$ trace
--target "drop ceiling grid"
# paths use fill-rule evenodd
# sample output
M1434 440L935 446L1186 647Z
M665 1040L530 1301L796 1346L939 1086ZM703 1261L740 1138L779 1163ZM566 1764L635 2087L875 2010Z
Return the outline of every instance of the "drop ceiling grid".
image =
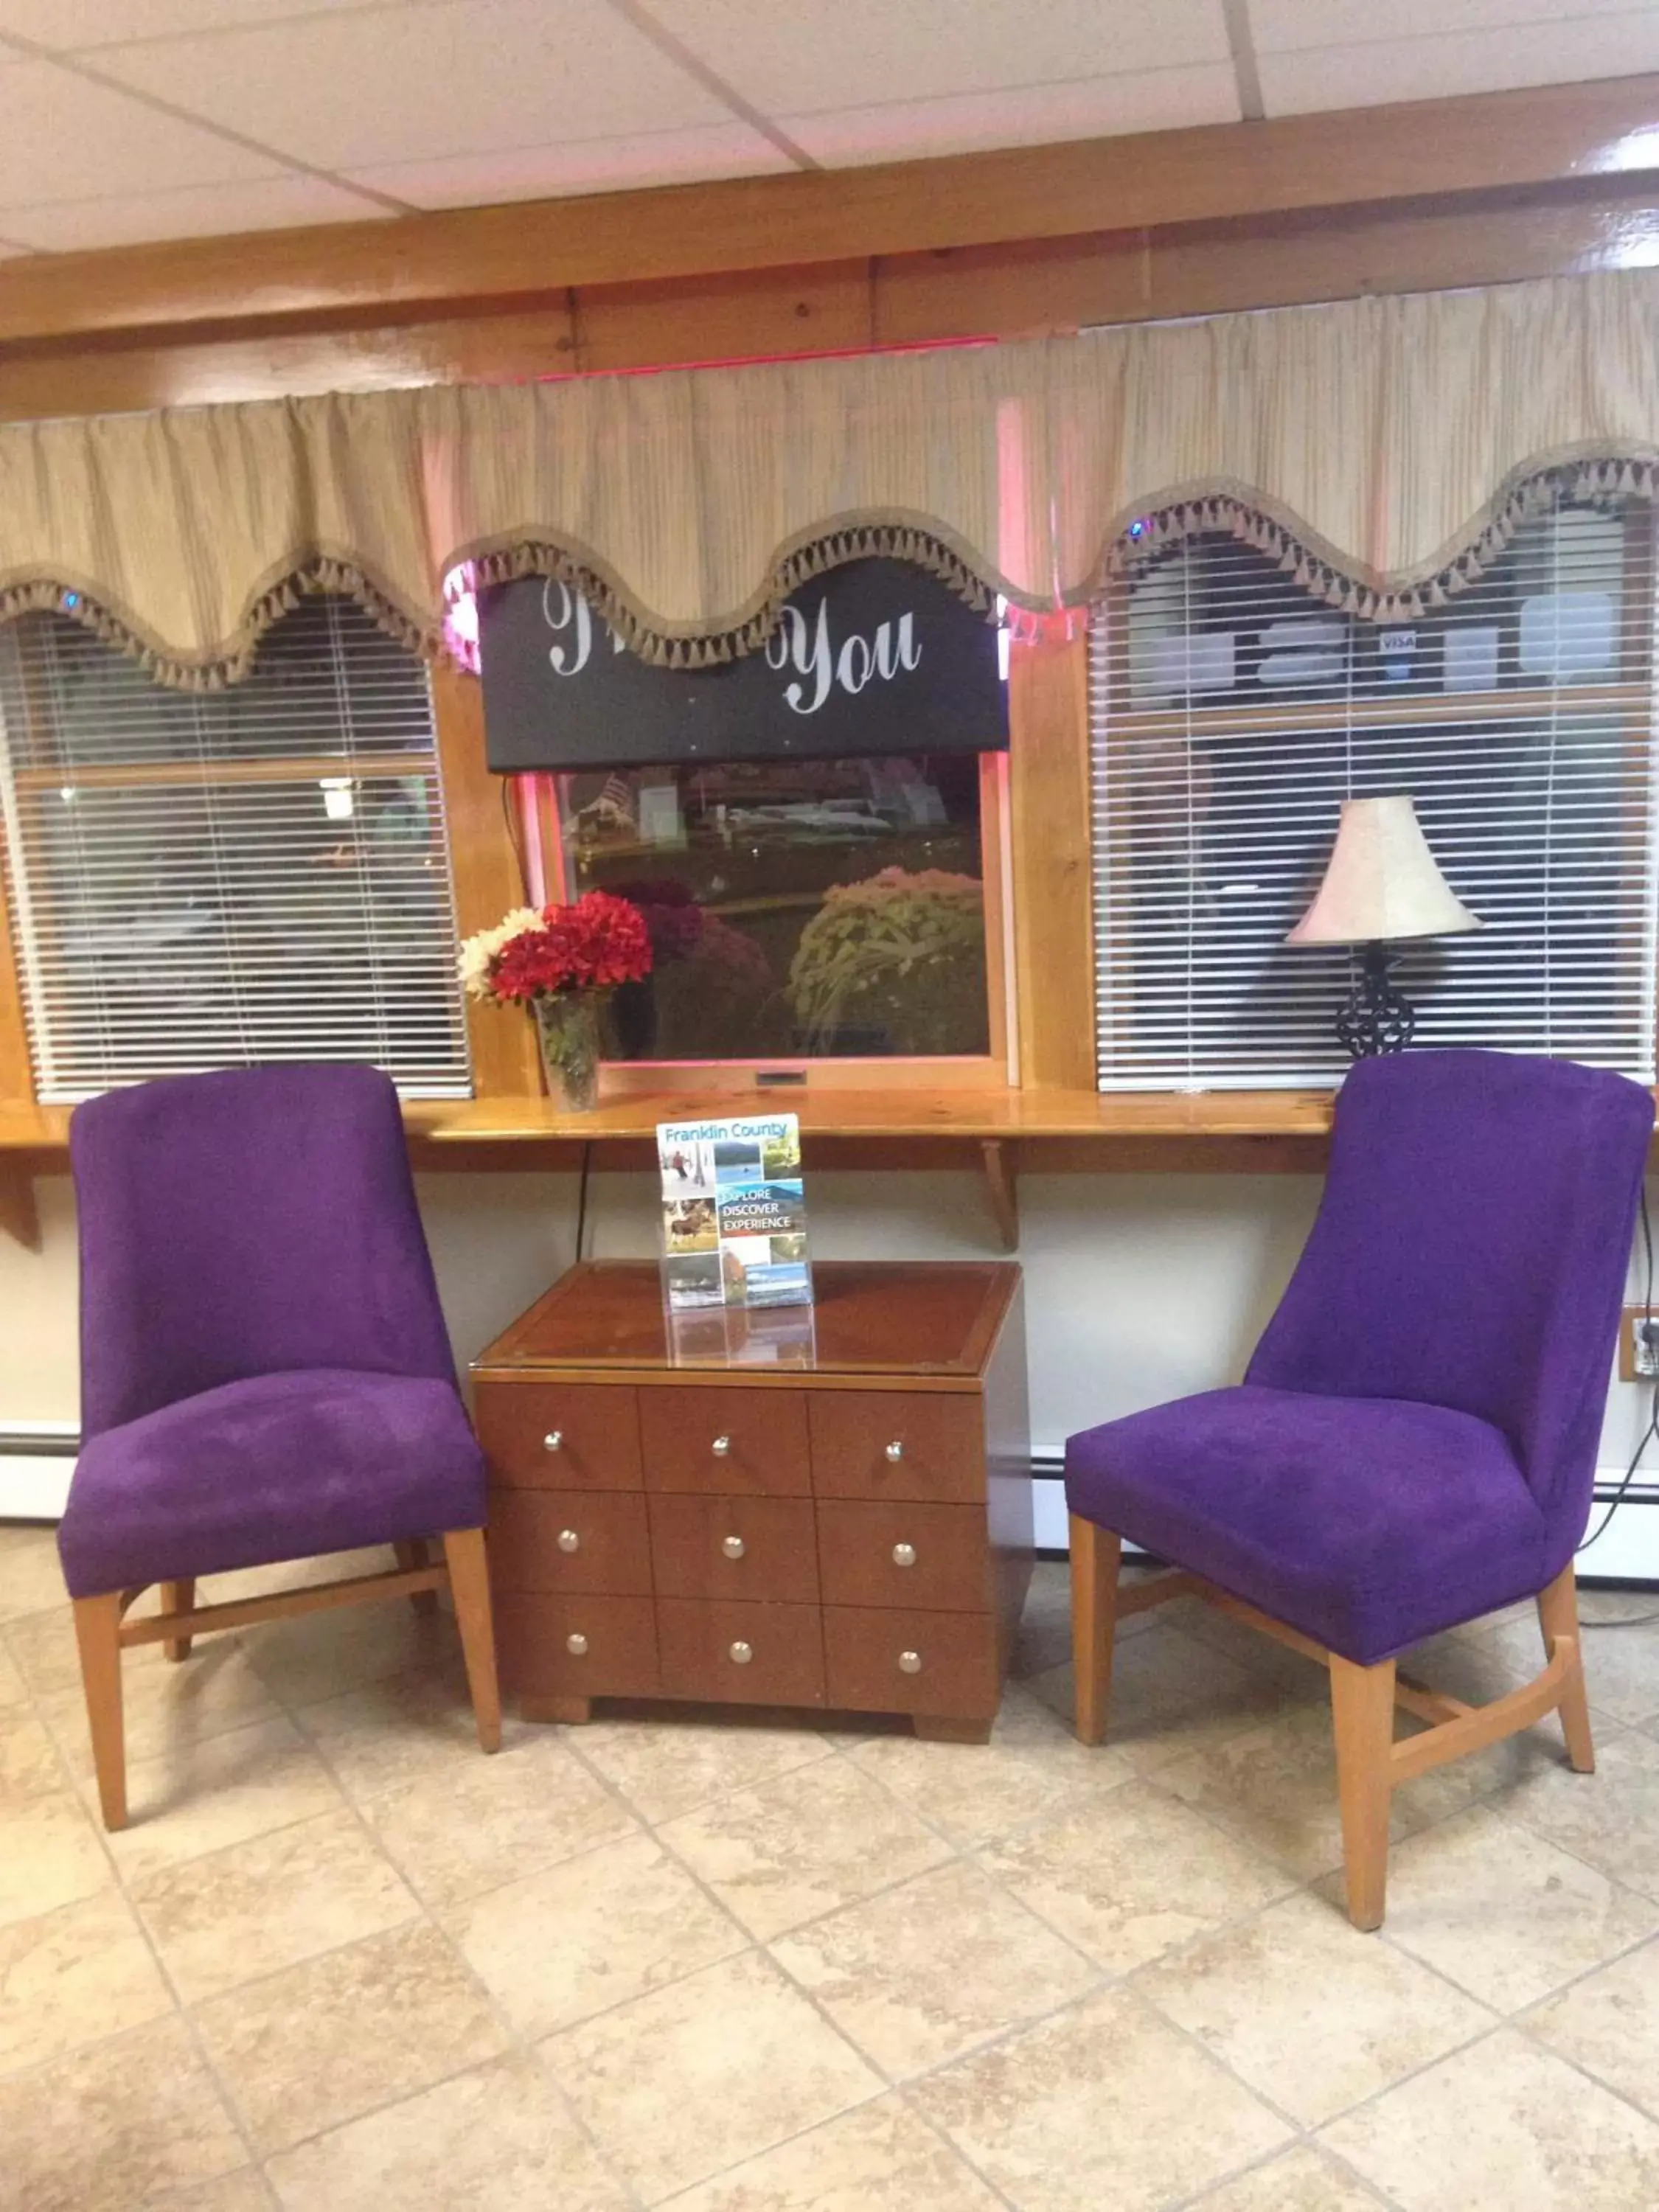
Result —
M793 165L831 167L1659 70L1659 0L0 0L0 251L54 251L779 170Z

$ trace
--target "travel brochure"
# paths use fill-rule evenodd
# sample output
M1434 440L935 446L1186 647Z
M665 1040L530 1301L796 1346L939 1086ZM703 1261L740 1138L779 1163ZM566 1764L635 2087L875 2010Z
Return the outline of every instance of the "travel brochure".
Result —
M797 1115L788 1115L659 1124L657 1130L664 1218L664 1287L670 1312L724 1306L754 1308L809 1304L812 1297Z

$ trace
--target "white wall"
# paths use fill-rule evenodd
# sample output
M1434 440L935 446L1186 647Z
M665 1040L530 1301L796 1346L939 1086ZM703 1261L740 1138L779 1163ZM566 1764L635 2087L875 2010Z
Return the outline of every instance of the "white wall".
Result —
M1072 1430L1236 1376L1290 1272L1318 1200L1315 1176L1106 1175L1024 1176L1020 1188L1023 1263L1026 1271L1034 1443L1057 1446ZM569 1262L574 1254L576 1183L573 1175L491 1173L423 1176L419 1193L458 1358L465 1364ZM0 1432L35 1422L72 1424L77 1415L76 1279L72 1194L66 1177L39 1183L46 1249L33 1255L0 1236ZM995 1249L981 1184L973 1174L815 1174L808 1182L814 1251L821 1257L982 1257ZM654 1190L646 1176L595 1173L591 1182L589 1249L596 1257L655 1256ZM1646 1391L1613 1383L1601 1450L1604 1467L1626 1461L1647 1415Z

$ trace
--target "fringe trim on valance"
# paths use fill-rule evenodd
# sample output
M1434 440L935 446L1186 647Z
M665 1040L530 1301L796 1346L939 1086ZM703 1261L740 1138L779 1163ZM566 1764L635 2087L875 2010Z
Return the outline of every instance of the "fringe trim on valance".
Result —
M215 693L245 679L252 671L264 635L306 597L326 594L352 599L390 637L430 662L440 658L444 648L440 630L416 620L357 565L331 556L318 556L268 588L250 605L230 645L210 658L194 661L170 653L84 588L46 579L28 580L0 588L0 623L32 612L54 612L67 617L127 656L161 688L197 694Z
M1232 493L1203 495L1149 512L1132 523L1112 542L1104 565L1108 577L1134 577L1171 546L1198 536L1224 532L1273 558L1299 585L1342 612L1379 623L1421 618L1470 587L1504 552L1522 525L1566 500L1583 504L1636 496L1651 500L1659 488L1659 463L1651 459L1609 458L1549 464L1521 478L1496 501L1471 544L1430 577L1392 588L1365 584L1297 537L1293 530Z
M782 605L801 585L840 566L872 556L905 561L936 576L974 610L991 614L998 590L944 540L908 524L873 522L842 526L803 544L778 559L764 592L739 620L716 631L692 635L673 634L635 605L610 578L555 543L524 540L492 550L471 550L456 557L471 565L478 588L535 575L559 581L582 596L631 651L653 667L694 671L726 664L763 647L777 627Z

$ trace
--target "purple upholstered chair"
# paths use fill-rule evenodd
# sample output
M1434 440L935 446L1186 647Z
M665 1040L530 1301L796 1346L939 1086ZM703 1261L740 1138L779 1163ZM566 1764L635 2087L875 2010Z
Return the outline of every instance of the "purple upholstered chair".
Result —
M76 1109L70 1130L81 1246L82 1444L58 1539L75 1617L104 1822L112 1830L126 1823L120 1660L122 1646L157 1640L182 1660L195 1634L336 1604L405 1595L428 1609L447 1583L455 1605L480 1741L489 1752L500 1743L500 1712L483 1533L483 1463L459 1395L392 1085L372 1069L305 1066L189 1076L115 1091ZM396 1547L396 1571L197 1609L196 1577L383 1543ZM130 1601L151 1583L161 1585L161 1613L123 1623ZM443 1560L430 1559L427 1540L441 1538Z
M1297 1268L1239 1387L1213 1390L1074 1435L1067 1443L1078 1734L1102 1740L1116 1615L1183 1592L1197 1594L1329 1665L1350 1918L1371 1929L1384 1915L1390 1787L1559 1709L1573 1768L1594 1765L1577 1623L1573 1555L1584 1531L1632 1226L1655 1116L1651 1094L1621 1078L1558 1062L1474 1051L1433 1051L1358 1062L1340 1092L1324 1200ZM1548 1664L1534 1683L1473 1710L1397 1676L1395 1656L1425 1638L1525 1597L1536 1599ZM1176 1571L1120 1597L1116 1583L1124 1536L1172 1564ZM1436 1725L1395 1745L1395 1702Z

